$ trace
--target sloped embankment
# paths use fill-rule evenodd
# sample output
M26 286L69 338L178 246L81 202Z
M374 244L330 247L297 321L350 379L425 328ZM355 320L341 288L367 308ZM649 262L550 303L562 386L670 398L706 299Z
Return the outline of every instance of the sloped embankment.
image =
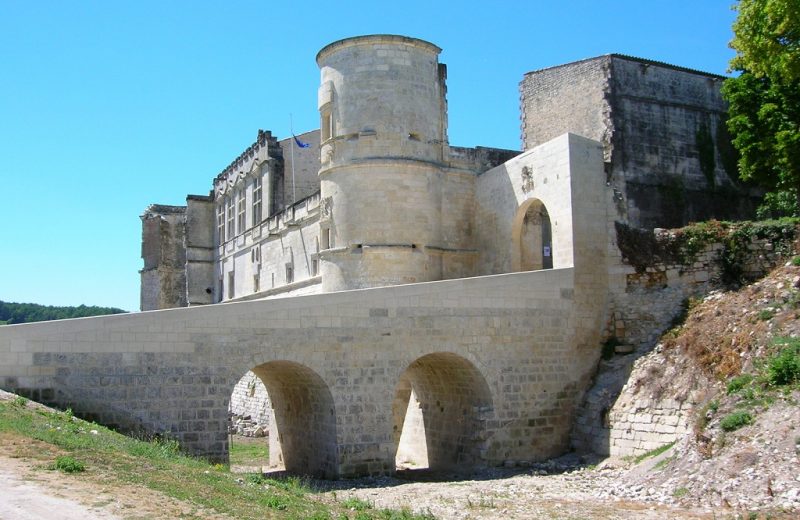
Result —
M800 507L800 311L800 267L790 262L757 282L734 292L714 292L691 304L684 324L667 333L653 351L636 360L628 381L608 415L610 438L671 448L651 457L609 459L605 466L629 465L634 466L603 493L606 497L639 498L660 502L719 507L740 511L796 512Z

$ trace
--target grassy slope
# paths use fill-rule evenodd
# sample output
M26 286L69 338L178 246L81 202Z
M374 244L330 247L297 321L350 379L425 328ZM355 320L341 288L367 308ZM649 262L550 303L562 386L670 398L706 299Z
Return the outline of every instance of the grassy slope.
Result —
M116 433L101 426L74 418L69 412L57 412L32 405L22 398L10 401L0 401L0 435L7 441L13 438L16 442L33 439L55 446L88 468L103 468L104 484L110 479L119 483L142 485L174 498L220 513L243 519L284 518L311 519L388 519L424 519L432 517L415 515L405 511L375 510L365 503L357 510L350 503L323 503L302 479L296 478L273 480L256 474L246 475L229 473L227 466L211 465L201 460L181 454L176 443L169 441L140 441ZM91 478L88 473L78 478ZM55 460L45 461L55 466Z

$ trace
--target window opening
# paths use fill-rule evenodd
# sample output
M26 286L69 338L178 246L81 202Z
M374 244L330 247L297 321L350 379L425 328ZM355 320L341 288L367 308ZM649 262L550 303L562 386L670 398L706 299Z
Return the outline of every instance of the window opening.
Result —
M291 263L287 263L286 266L286 283L288 284L293 282L294 275L293 266Z
M234 284L235 279L235 275L233 271L229 271L228 274L228 299L233 299L235 295Z
M262 192L261 188L262 184L262 180L260 176L254 179L253 184L253 192L252 215L252 227L260 224L262 217Z
M327 227L321 230L321 236L322 240L321 247L324 251L333 247L331 229Z
M244 189L240 189L237 193L237 221L238 233L243 233L246 228L246 214L245 193Z
M217 228L218 244L221 245L225 242L225 209L224 200L219 200L217 206Z
M227 224L226 237L228 240L232 239L235 235L234 205L234 201L232 196L226 197L226 208Z
M334 136L333 121L330 107L329 107L322 110L321 115L321 139L323 142L329 140Z

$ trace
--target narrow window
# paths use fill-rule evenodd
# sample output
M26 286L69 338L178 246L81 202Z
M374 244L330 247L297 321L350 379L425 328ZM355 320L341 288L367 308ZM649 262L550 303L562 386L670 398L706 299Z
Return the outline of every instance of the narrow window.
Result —
M235 295L234 285L235 281L235 275L233 271L229 271L228 274L228 299L233 299Z
M331 139L334 135L333 121L330 106L322 109L321 114L321 141L323 142Z
M294 273L293 272L293 266L291 263L287 263L286 266L286 283L289 284L293 282Z
M318 269L319 261L318 254L320 250L320 245L319 236L315 240L315 253L311 259L311 277L318 275Z
M254 292L256 293L260 291L260 275L258 274L254 274L253 278L253 282Z
M253 192L252 215L252 226L254 227L261 223L262 215L262 199L261 190L262 180L260 176L254 179L253 184Z
M224 290L224 280L221 274L218 280L218 284L217 301L220 302L223 300Z
M217 206L217 228L218 244L221 245L225 242L225 209L224 200L219 200Z
M331 229L326 227L321 230L321 236L322 240L321 247L324 251L333 247Z
M226 208L227 224L226 237L229 241L231 239L235 236L235 232L234 207L234 201L232 196L226 197Z
M238 233L243 233L246 228L246 214L245 193L245 189L240 189L237 193L237 221Z

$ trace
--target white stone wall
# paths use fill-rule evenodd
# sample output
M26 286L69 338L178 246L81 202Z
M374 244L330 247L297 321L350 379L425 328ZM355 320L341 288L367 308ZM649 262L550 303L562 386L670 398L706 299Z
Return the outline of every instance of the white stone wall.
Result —
M571 211L552 211L561 229L570 229L580 239L561 245L576 254L573 267L313 295L0 328L0 386L67 407L107 424L173 435L189 450L223 460L227 452L227 418L231 393L244 372L252 370L267 384L275 413L270 437L287 470L333 476L386 473L395 469L400 414L395 405L404 380L417 385L421 409L434 426L427 455L430 464L440 468L461 460L476 465L548 458L566 450L574 410L599 353L598 341L605 310L604 278L596 272L604 268L605 232L606 208L596 184L602 180L600 144L567 134L544 148L556 166L546 185L565 183ZM523 179L505 181L513 192Z
M268 427L271 419L271 405L266 388L261 380L252 371L248 371L239 381L234 387L231 396L229 408L230 412L235 415L245 417L249 416L257 425Z

